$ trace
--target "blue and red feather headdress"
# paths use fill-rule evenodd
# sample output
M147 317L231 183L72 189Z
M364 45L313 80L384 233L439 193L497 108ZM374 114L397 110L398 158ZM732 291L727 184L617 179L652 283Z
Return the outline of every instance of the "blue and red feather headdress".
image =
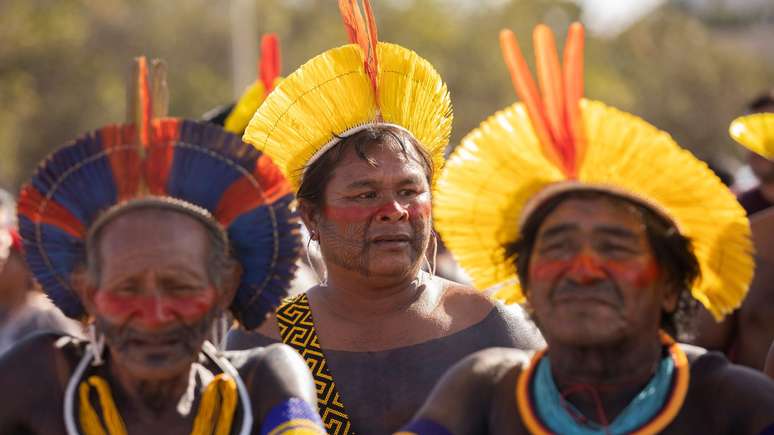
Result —
M293 276L300 246L298 219L291 207L294 198L289 183L268 157L217 126L184 119L165 117L166 93L163 64L154 63L151 74L144 58L138 58L135 69L136 92L131 92L130 116L134 122L103 127L61 147L43 161L33 177L22 189L19 200L19 224L30 269L51 299L71 318L84 318L84 309L70 282L72 272L86 261L86 239L90 228L107 210L140 200L169 198L202 208L227 234L232 255L241 265L244 273L230 310L246 328L256 328L286 295Z

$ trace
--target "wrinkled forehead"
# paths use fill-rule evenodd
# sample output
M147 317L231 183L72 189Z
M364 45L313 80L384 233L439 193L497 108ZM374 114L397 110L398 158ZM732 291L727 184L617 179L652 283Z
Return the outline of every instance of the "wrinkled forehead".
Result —
M107 259L133 259L142 258L146 253L148 258L154 257L156 261L167 261L171 263L179 259L203 258L208 252L212 230L207 227L205 223L189 214L171 209L158 208L150 207L139 207L124 211L101 224L94 232L90 232L89 242L87 249L96 250L96 254L102 263Z
M546 204L545 215L538 228L538 238L564 233L581 232L590 234L611 235L629 238L635 241L646 239L646 225L642 209L627 199L610 194L604 194L596 192L572 194L557 198L552 204Z

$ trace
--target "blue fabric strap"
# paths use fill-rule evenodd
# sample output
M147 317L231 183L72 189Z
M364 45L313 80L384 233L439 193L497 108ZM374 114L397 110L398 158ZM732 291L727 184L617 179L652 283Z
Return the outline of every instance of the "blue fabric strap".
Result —
M541 421L549 427L553 432L568 435L589 435L622 434L630 433L648 423L659 411L663 406L669 394L675 368L673 359L668 356L662 359L653 377L645 387L611 423L607 428L592 422L578 422L564 407L569 406L578 415L583 415L562 397L554 381L550 368L550 359L546 356L539 361L533 384L534 401L537 413Z
M299 398L291 398L271 408L262 424L260 434L265 435L313 435L326 433L319 416L309 403Z

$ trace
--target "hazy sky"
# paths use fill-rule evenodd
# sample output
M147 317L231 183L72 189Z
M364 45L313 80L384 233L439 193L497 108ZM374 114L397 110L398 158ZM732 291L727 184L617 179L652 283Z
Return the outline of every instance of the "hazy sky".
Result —
M582 7L583 11L582 20L589 30L600 35L608 35L612 36L619 33L648 13L665 2L665 0L576 0Z

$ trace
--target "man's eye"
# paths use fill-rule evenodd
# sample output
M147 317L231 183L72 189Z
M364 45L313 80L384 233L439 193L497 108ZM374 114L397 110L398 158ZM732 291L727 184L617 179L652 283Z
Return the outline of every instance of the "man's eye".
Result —
M615 243L611 243L602 243L599 247L599 249L602 253L616 255L626 255L635 253L635 250L627 246Z
M398 192L400 196L405 197L412 197L418 195L419 193L417 190L413 189L403 189Z
M365 192L358 194L354 196L354 199L363 200L368 199L372 199L376 197L376 192L370 191L369 192Z

